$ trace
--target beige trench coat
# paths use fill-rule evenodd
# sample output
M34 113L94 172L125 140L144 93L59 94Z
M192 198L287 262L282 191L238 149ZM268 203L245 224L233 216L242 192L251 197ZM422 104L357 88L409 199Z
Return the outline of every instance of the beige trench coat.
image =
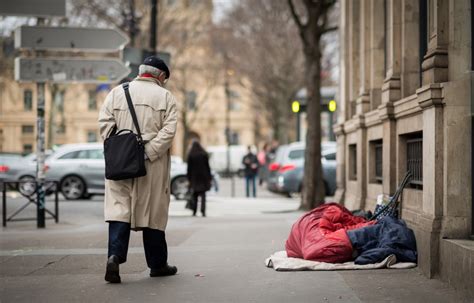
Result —
M146 165L147 175L139 178L118 181L106 180L105 185L105 220L131 223L131 228L135 230L146 228L165 230L167 223L170 198L170 148L176 132L177 123L176 104L174 96L167 90L161 87L155 79L139 77L130 83L130 93L137 116L144 142L149 141L145 145L145 152L149 160L145 161ZM118 130L125 129L131 129L136 132L122 86L118 86L109 92L101 109L99 116L100 133L103 139L107 138L112 129L116 124Z

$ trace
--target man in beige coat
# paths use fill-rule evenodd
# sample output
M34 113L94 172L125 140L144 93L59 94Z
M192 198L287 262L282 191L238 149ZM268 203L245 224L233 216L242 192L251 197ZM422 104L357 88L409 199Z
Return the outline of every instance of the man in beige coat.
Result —
M147 57L139 68L139 76L129 84L130 95L135 109L145 146L147 175L143 177L118 181L106 180L105 197L105 219L109 224L109 234L108 257L105 280L112 283L120 283L119 264L126 262L130 234L130 230L142 230L146 261L152 277L159 276L174 275L177 271L176 266L169 266L167 262L167 244L165 238L165 231L167 223L170 198L170 148L177 128L176 102L173 95L163 87L170 75L169 69L163 61L156 57ZM118 130L125 129L130 129L136 132L122 86L117 86L109 92L99 114L100 133L103 139L107 138L115 126Z

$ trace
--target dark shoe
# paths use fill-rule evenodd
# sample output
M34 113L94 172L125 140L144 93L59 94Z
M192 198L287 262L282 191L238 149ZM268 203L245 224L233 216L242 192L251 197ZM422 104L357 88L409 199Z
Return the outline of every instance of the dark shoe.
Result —
M111 256L110 256L107 262L105 278L105 280L111 283L121 283L121 279L119 273L119 260L117 256L113 255Z
M202 217L206 217L206 214L204 213L202 213Z
M150 277L154 277L167 276L175 275L177 272L177 267L175 266L171 266L167 264L166 265L160 268L152 269L150 271Z

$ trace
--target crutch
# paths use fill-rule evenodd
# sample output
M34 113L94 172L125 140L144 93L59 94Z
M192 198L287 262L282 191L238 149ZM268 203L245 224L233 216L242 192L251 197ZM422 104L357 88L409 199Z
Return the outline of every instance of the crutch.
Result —
M383 207L376 213L370 218L370 220L374 220L378 218L383 213L388 210L388 215L393 215L395 212L397 208L399 203L398 200L404 189L412 177L412 173L408 170L406 174L405 174L404 178L397 189L395 193L390 199L389 203Z

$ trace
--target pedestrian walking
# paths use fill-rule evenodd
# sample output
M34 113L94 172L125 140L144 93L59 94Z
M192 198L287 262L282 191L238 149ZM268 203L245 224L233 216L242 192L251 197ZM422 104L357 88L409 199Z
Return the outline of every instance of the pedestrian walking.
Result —
M256 197L256 179L258 172L259 167L259 163L258 159L256 155L252 153L251 146L248 146L248 152L243 158L242 162L244 166L244 170L246 182L246 196L250 198L250 186L252 186L252 191L253 197Z
M170 198L170 148L176 132L177 123L176 104L175 98L164 86L170 76L170 72L166 64L160 58L152 56L145 59L143 64L139 66L139 76L129 83L128 89L131 101L135 110L138 124L144 144L146 175L142 177L117 181L105 180L105 221L109 223L108 257L105 280L111 283L120 283L119 264L126 262L131 230L142 231L146 261L149 268L151 277L173 275L177 273L177 268L167 264L168 254L165 236ZM123 130L136 130L128 104L125 87L117 86L108 93L99 115L100 134L104 140L113 134Z
M208 154L197 140L194 140L188 154L187 163L187 175L190 185L189 184L192 196L192 204L193 216L196 216L198 205L198 199L200 196L201 202L201 213L204 218L206 215L206 192L210 190L212 181L212 176L209 164Z

